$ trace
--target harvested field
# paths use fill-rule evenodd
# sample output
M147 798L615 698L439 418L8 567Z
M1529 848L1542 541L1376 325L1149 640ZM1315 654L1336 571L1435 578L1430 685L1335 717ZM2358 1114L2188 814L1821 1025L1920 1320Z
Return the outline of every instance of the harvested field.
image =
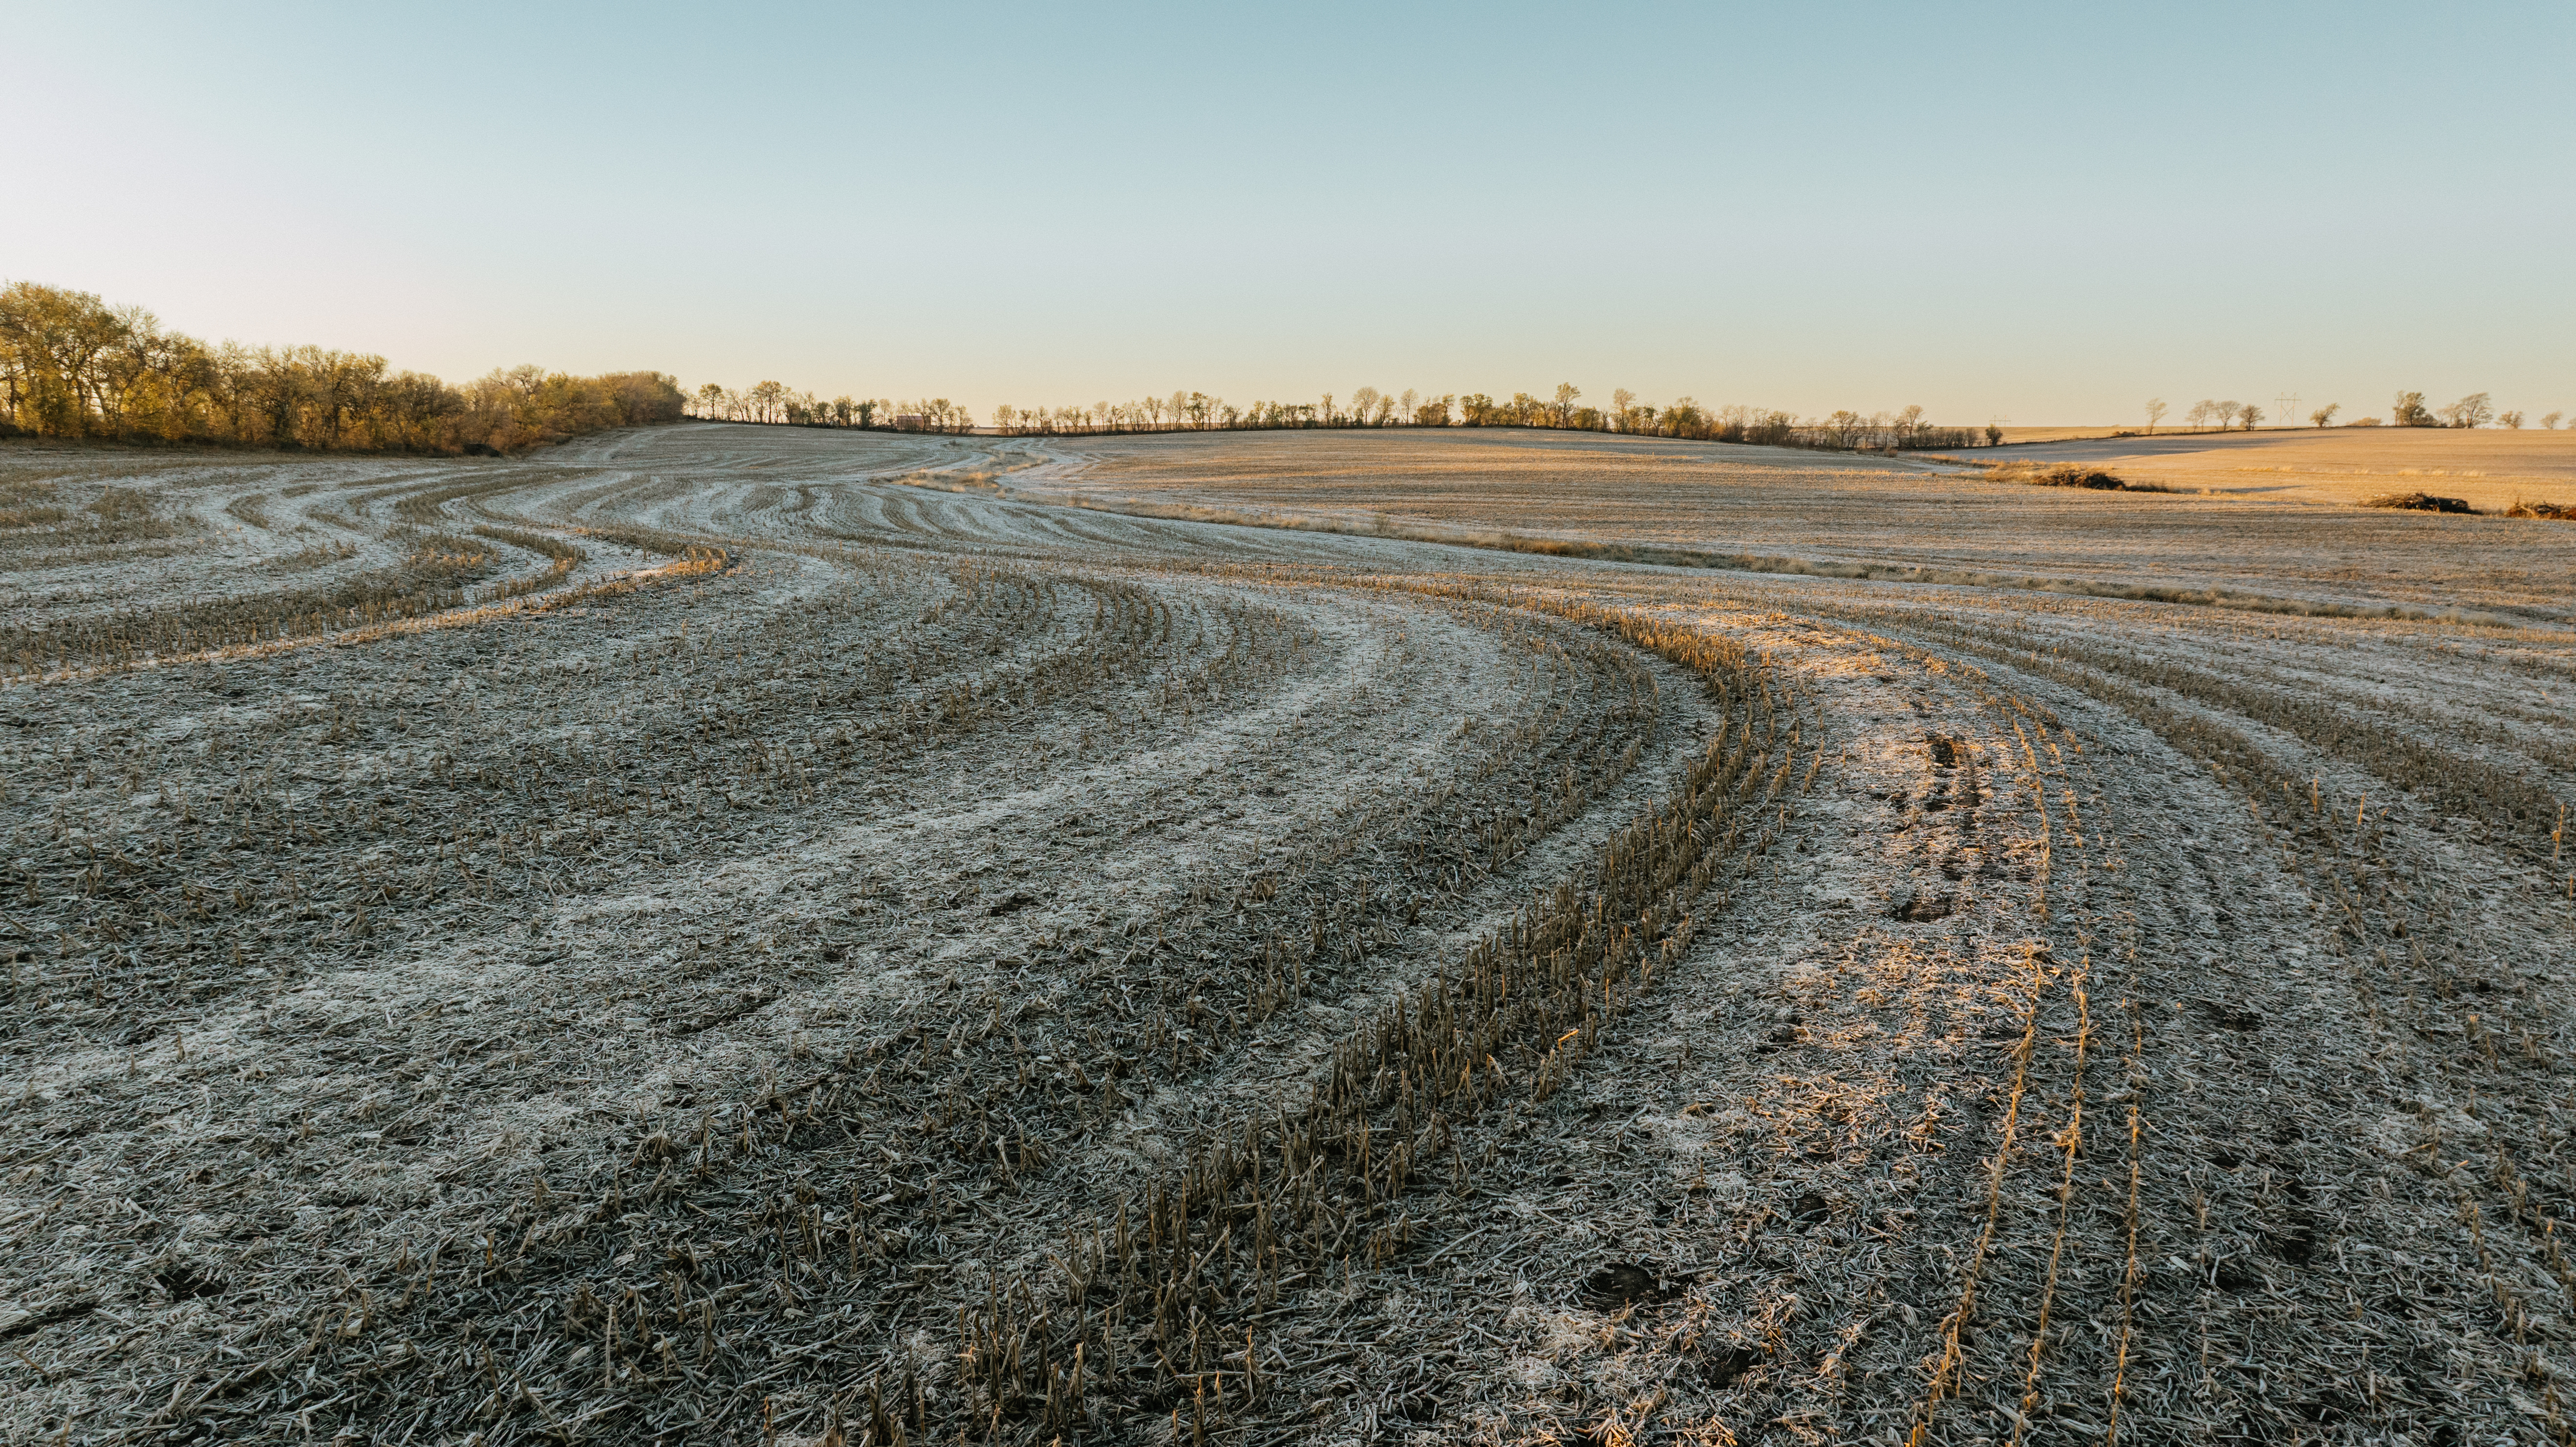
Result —
M2006 426L2000 428L2005 444L2029 443L2108 438L2134 428L2109 426L2090 427L2074 426Z
M1048 444L1052 462L999 473L1001 483L1027 496L1137 511L1326 524L1358 533L1420 533L1493 542L1504 535L1745 554L1774 571L1870 570L1890 577L1987 587L2041 580L2061 589L2169 596L2225 594L2309 609L2484 611L2557 620L2576 619L2568 585L2576 549L2563 530L2512 520L2289 507L2264 498L2040 488L1933 461L1572 433L1391 431L1066 439ZM2147 485L2158 476L2123 462L2110 470ZM2012 449L2010 460L2035 461L2038 449Z
M2014 460L2084 463L2175 488L2275 501L2351 505L2377 495L2418 492L2461 498L2480 512L2502 514L2517 501L2576 503L2576 430L2454 430L2438 428L2335 428L2040 441L1995 455Z
M2576 1354L2570 1142L2576 531L2547 523L2002 484L1909 462L1558 434L1252 434L1036 441L694 425L607 434L520 460L307 459L29 447L0 448L1 544L10 990L0 1014L0 1417L10 1441L364 1443L2566 1441ZM1673 567L1425 539L1695 548L1755 565Z

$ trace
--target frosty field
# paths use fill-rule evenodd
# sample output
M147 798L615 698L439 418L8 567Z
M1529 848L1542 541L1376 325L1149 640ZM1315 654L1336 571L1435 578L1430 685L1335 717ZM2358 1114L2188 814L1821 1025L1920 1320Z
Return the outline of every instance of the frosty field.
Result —
M613 433L513 461L0 447L0 821L10 979L0 1029L0 1427L11 1442L700 1442L2563 1441L2572 1428L2571 970L2576 970L2576 524L2360 511L2303 490L2105 494L2009 485L1926 462L1499 429L963 439L698 423ZM2324 453L2248 452L2205 467L2345 467Z

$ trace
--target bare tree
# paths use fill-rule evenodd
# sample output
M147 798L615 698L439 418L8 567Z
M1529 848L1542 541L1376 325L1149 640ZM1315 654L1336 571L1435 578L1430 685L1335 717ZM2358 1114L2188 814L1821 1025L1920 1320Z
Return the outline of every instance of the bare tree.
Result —
M1415 389L1407 388L1398 400L1397 413L1399 421L1409 421L1415 414L1419 395Z
M2496 419L2499 425L2510 430L2520 430L2524 425L2526 415L2519 409L2501 412Z
M2561 411L2554 410L2542 416L2541 423L2545 429L2555 430L2564 415Z
M2312 424L2321 429L2330 426L2333 418L2340 410L2339 404L2328 404L2309 415Z
M1576 400L1583 394L1570 383L1560 383L1555 390L1552 411L1553 424L1558 427L1570 426Z
M2494 420L2495 413L2489 393L2479 392L2464 397L2441 409L2440 415L2443 425L2454 428L2475 428L2483 426Z
M2260 407L2250 403L2237 405L2235 415L2242 430L2251 431L2264 419L2264 412Z
M2147 432L2152 435L2160 421L2170 410L2167 403L2160 397L2148 401L2145 405L2145 413L2147 421Z
M2391 424L2400 427L2426 427L2438 425L2438 421L2425 403L2425 394L2419 391L2401 391L2396 394L2392 407Z

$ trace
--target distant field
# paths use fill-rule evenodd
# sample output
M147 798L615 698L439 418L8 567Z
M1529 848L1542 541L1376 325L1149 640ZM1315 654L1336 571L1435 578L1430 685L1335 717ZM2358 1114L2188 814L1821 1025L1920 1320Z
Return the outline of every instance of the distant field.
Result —
M1042 496L1078 496L1107 506L1189 504L1253 516L1323 518L1348 526L1445 529L1779 555L1822 563L1896 565L2078 580L2100 585L2217 588L2340 603L2531 609L2569 617L2568 577L2576 573L2576 525L2288 506L2268 491L2216 496L2084 492L1987 481L1981 471L1912 459L1569 433L1450 431L1232 434L1055 440L1047 464L1006 474L1008 485ZM2087 444L2012 450L2012 457L2073 455ZM2234 439L2194 438L2193 445L2226 448ZM2422 483L2385 478L2374 491Z
M2117 426L2035 426L2019 427L2006 425L2001 428L2006 445L2108 437L2125 429Z
M2284 430L2091 440L2065 439L2012 449L2010 457L2100 463L2125 476L2243 497L2282 501L2350 504L2380 493L2419 491L2460 498L2483 511L2501 511L2517 500L2576 502L2576 430L2469 431L2381 427Z

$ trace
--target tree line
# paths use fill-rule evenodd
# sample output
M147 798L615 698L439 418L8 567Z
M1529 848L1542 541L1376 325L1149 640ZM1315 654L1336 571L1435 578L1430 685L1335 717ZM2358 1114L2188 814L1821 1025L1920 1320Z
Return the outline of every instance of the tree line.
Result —
M581 377L524 365L459 386L416 372L390 370L384 357L308 346L250 347L230 341L213 345L167 328L142 306L108 304L92 294L20 281L0 289L0 434L327 450L502 453L614 427L679 420L686 400L673 377L649 370Z
M2428 405L2423 391L2401 391L2396 394L2389 419L2362 417L2342 425L2350 427L2382 426L2473 429L2494 425L2519 431L2527 420L2522 410L2497 411L2489 392L2472 393L2438 409ZM2253 404L2203 399L2185 413L2185 423L2190 428L2206 430L2252 430L2266 418L2262 408ZM2343 408L2332 403L2309 413L2308 422L2316 428L2330 427ZM2171 409L2162 399L2151 399L2144 407L2149 434ZM2555 429L2565 414L2554 410L2538 419L2542 428Z
M942 397L902 403L887 399L852 398L845 395L826 401L774 381L763 381L740 391L713 382L702 385L687 397L686 415L697 419L801 426L967 433L975 427L970 411Z
M2475 392L2437 409L2427 405L2424 392L2402 390L2396 394L2391 411L2390 425L2405 427L2437 427L2471 429L2493 425L2519 431L2526 423L2525 413L2518 409L2498 411L2489 392ZM2554 410L2540 418L2542 427L2554 430L2564 414ZM2377 425L2377 419L2360 419L2351 425Z
M1502 401L1481 393L1432 395L1408 389L1397 395L1364 385L1343 398L1327 392L1313 402L1257 401L1241 406L1196 390L1121 402L1023 407L1005 403L993 409L989 430L1012 435L1089 435L1183 431L1420 427L1512 427L1599 432L1837 450L1947 450L2000 442L2001 430L1932 424L1920 406L1865 415L1847 409L1807 420L1781 410L1739 406L1707 407L1686 396L1662 407L1641 403L1628 389L1614 390L1608 408L1582 405L1580 388L1561 383L1547 399L1521 391ZM959 432L975 429L973 415L941 398L909 403L840 397L827 402L770 380L738 392L710 382L691 396L689 413L699 418L792 425Z
M1036 433L1418 427L1509 427L1598 432L1841 450L1953 449L2000 441L2000 429L1935 426L1920 406L1866 415L1847 410L1803 420L1786 411L1744 406L1706 407L1687 396L1660 407L1642 403L1629 389L1614 390L1607 408L1582 404L1582 390L1566 382L1546 398L1519 391L1502 401L1483 393L1431 395L1408 389L1396 395L1363 385L1341 400L1327 392L1314 402L1256 401L1242 408L1195 390L1123 404L1100 402L1087 407L996 408L993 426L1003 432Z

